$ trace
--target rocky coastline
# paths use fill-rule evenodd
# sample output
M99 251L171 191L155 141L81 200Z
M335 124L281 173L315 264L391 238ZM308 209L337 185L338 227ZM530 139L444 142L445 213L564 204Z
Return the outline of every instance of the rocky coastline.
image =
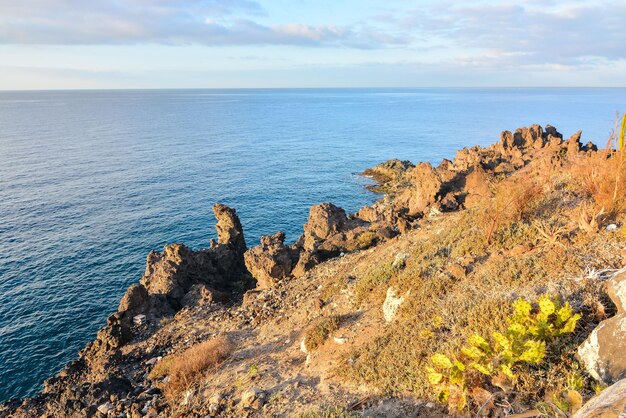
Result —
M218 238L206 249L195 251L182 244L172 244L147 256L145 272L139 282L129 287L115 312L93 340L57 375L47 380L41 393L29 399L8 401L0 406L0 417L114 417L301 416L311 409L337 404L356 416L447 416L452 413L443 406L408 389L386 391L365 379L357 383L336 371L343 363L358 364L357 353L392 325L413 294L399 286L391 287L392 279L374 281L367 294L383 289L384 303L360 301L360 279L372 273L378 260L389 260L390 277L400 274L412 260L411 251L423 237L436 236L438 228L452 229L466 213L498 212L498 183L514 189L528 178L549 172L577 176L575 169L589 161L611 160L614 153L581 142L581 131L566 139L553 126L532 126L502 133L498 142L487 148L476 146L458 151L456 157L436 165L395 160L385 162L363 172L378 182L372 189L382 194L381 199L351 215L329 202L313 206L299 239L287 246L284 232L262 237L259 245L248 248L236 210L219 203L213 207ZM579 416L611 416L605 411L626 411L626 365L624 361L626 286L622 255L618 250L594 261L608 272L596 275L592 293L604 304L604 315L599 314L577 332L579 360L589 375L608 388L575 413ZM496 250L493 237L501 223L499 215L486 220L486 252L475 254L470 248L461 256L444 255L446 268L434 268L456 282L468 280L488 266L509 258L547 257L542 235L530 244L523 242ZM155 372L160 363L221 335L234 347L226 359L212 365L174 394L166 387L174 375ZM536 226L553 239L554 248L580 245L574 236L588 226L596 237L606 233L609 225L621 226L624 214L618 210L607 217L608 208L578 214L576 230L564 231ZM311 327L335 316L340 319L315 349L305 335ZM575 295L583 292L569 283L554 285L562 295ZM622 239L615 234L602 239L616 249L622 249ZM508 410L517 413L537 408L519 403ZM504 409L493 406L490 416L505 416ZM554 193L573 194L569 189L554 187ZM582 298L577 308L591 310ZM510 294L524 294L517 287ZM559 205L551 201L538 204ZM530 194L519 199L531 200Z

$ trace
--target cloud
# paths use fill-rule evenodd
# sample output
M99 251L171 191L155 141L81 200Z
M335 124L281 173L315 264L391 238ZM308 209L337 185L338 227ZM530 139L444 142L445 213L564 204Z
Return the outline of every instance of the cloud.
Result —
M136 44L145 43L174 45L197 44L213 46L232 45L258 45L262 44L370 48L405 42L400 38L389 37L369 28L365 30L358 26L314 25L303 23L291 23L264 25L257 22L250 17L264 17L267 13L259 3L249 0L142 0L128 1L116 0L103 2L82 0L0 0L0 44L84 45L97 44Z
M444 41L458 50L473 51L477 59L485 51L492 53L485 59L494 61L493 53L500 53L500 62L517 64L556 63L563 65L573 65L590 57L601 57L614 60L626 58L624 43L626 36L626 3L613 1L597 2L571 1L561 1L545 2L527 1L514 4L473 2L454 3L450 2L440 3L434 7L408 12L396 20L405 30L419 32Z

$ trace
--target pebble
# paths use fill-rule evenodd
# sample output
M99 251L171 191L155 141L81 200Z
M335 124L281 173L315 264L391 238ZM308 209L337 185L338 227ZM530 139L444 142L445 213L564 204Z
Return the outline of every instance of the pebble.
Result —
M106 415L111 411L115 410L115 406L111 403L110 402L106 402L98 407L98 411L103 414Z
M617 229L617 225L615 224L609 224L608 226L607 224L606 231L616 231Z
M347 338L343 337L334 337L334 342L338 344L344 344L348 341Z

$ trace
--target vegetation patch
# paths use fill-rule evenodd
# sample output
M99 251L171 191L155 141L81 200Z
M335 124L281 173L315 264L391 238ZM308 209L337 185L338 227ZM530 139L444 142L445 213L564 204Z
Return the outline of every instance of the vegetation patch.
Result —
M518 299L513 305L514 313L508 320L508 325L503 333L495 331L487 339L477 333L470 336L466 345L450 357L439 352L430 357L430 365L426 367L429 382L432 386L440 402L448 404L452 413L471 408L470 401L475 408L490 409L489 402L495 387L505 392L515 388L518 373L526 366L539 365L546 356L546 344L554 342L560 337L573 333L580 316L574 313L568 302L562 306L558 300L543 294L537 301L537 307L534 312L531 303L523 299ZM558 345L552 344L551 348L558 348Z
M305 344L308 350L314 350L320 346L329 338L331 334L339 328L340 320L338 316L330 316L319 319L320 320L305 332Z
M202 377L207 372L213 369L229 357L232 352L234 347L231 341L225 336L218 336L210 340L200 343L193 346L181 353L165 357L155 365L150 374L151 380L168 375L169 379L163 385L163 390L167 399L172 400L177 399L179 395L190 387Z

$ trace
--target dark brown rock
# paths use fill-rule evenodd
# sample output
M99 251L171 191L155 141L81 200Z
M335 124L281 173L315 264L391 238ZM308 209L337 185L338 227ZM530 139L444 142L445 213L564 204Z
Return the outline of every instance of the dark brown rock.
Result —
M257 288L262 289L274 286L277 280L284 279L290 275L294 264L297 260L297 253L291 248L284 245L285 235L282 231L270 236L262 236L260 245L252 248L245 253L244 257L246 266L248 270L257 281Z

